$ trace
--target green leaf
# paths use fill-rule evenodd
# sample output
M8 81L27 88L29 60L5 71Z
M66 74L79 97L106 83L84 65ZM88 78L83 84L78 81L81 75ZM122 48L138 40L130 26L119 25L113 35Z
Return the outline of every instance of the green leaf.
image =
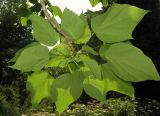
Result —
M99 53L102 58L105 59L105 56L106 52L109 48L111 44L103 44L100 48Z
M49 8L53 15L56 16L62 17L62 13L59 7L57 6L52 6L52 4Z
M113 45L111 44L104 43L100 48L99 52L100 56L104 59L107 59L105 58L106 52L109 48L111 46L109 45ZM133 44L129 41L123 41L123 43L126 43L131 45Z
M105 101L106 100L105 95L106 97L105 87L104 82L105 84L104 80L98 79L91 76L90 76L84 80L83 85L85 92L91 97L96 99L100 101Z
M20 21L22 26L26 26L27 24L28 18L26 17L20 17Z
M21 53L24 49L23 47L22 49L18 50L20 51L17 51L15 55L9 62L16 62L16 61L20 55Z
M103 5L103 6L107 6L108 4L108 0L101 0L101 1Z
M68 45L64 43L61 43L55 47L50 51L51 55L60 55L69 57L71 55L71 51Z
M45 66L48 67L59 67L63 68L67 66L70 61L69 58L67 58L63 56L59 56L55 55L56 56L51 56L51 57L47 65Z
M9 67L20 70L25 72L30 71L37 71L42 69L47 63L49 59L49 52L48 48L39 44L39 46L37 43L33 45L34 44L32 44L24 49L24 50L19 52L18 54L17 52L17 56L14 57L17 57L13 60L17 59L15 64L12 66Z
M50 54L50 59L47 65L45 66L50 67L59 67L63 68L67 66L70 61L71 63L71 57L70 59L71 52L70 48L64 43L62 43L53 48L50 52L51 56Z
M81 96L83 88L82 80L81 75L81 73L77 72L73 72L75 73L69 74L70 73L62 75L56 79L52 87L52 91L53 101L54 101L56 105L57 111L61 113L62 112L69 106L67 105L69 105L75 101Z
M84 61L85 65L89 68L93 77L97 78L101 78L101 71L100 67L96 61L92 59L87 59L89 60Z
M113 4L108 10L107 12L92 19L91 24L92 29L99 39L106 43L113 43L127 40L132 39L132 33L134 29L144 16L145 14L149 12L148 10L144 10L137 7L126 4Z
M127 95L134 99L135 98L134 95L134 89L131 83L132 82L128 82L121 79L116 76L112 71L109 65L107 63L105 64L104 64L101 66L102 70L101 68L102 72L102 76L105 81L105 90L106 92L113 91L119 92L123 94Z
M78 38L75 40L74 41L75 44L83 44L88 42L91 37L91 33L88 25L88 23L85 27L83 34Z
M47 20L35 14L33 14L28 18L31 19L33 26L33 35L38 42L39 40L39 42L49 46L55 45L59 39L59 34L55 31Z
M83 33L80 37L74 40L74 43L77 44L82 44L86 43L90 40L91 36L91 32L88 24L87 19L84 15L85 14L81 14L80 17L83 21L85 25Z
M31 95L32 105L35 106L40 103L43 98L50 97L51 91L51 87L54 81L54 77L53 79L48 73L43 71L38 71L40 72L35 72L30 76L27 78L27 88L31 93Z
M80 18L81 17L75 14L75 13L66 8L63 13L62 18L62 26L61 24L62 29L66 32L71 36L73 40L75 40L81 37L84 32L85 26L84 21Z
M105 101L106 99L106 93L110 91L114 91L119 92L123 94L127 95L133 98L134 100L134 89L131 83L120 79L115 75L112 72L109 66L107 65L109 64L105 64L101 66L102 72L102 77L103 77L102 79L96 78L92 77L94 76L89 76L84 80L83 85L85 92L91 97L96 99L100 101Z
M127 81L137 82L141 81L150 80L160 80L159 74L158 73L155 67L150 58L143 54L143 52L137 48L129 44L125 43L117 43L112 45L111 45L107 51L106 49L105 57L107 60L110 66L110 67L115 74L122 79L126 80Z
M89 0L91 4L93 7L97 5L99 2L99 0Z
M89 47L91 46L85 45L82 47L82 51L84 51L90 53L94 55L98 55L98 53L97 52L92 49L94 48Z
M22 48L16 52L15 56L8 62L16 62L16 61L21 54L24 49L38 45L41 45L37 42L33 42L29 44L23 48Z

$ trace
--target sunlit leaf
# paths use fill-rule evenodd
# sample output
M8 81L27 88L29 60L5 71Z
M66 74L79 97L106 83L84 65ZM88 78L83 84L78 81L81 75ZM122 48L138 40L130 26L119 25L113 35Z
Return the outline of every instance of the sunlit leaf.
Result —
M142 19L147 12L148 14L148 10L144 10L137 7L126 4L113 4L108 10L108 11L103 14L96 17L92 19L91 25L93 30L99 39L106 43L113 43L127 40L132 39L132 33L134 29L137 25Z
M42 99L47 97L50 98L51 91L51 87L54 81L54 77L53 79L47 72L39 71L40 72L35 72L30 76L27 78L27 88L31 93L32 105L35 106L40 103Z
M103 64L101 68L102 73L102 77L101 79L99 78L94 78L93 76L89 76L84 80L83 85L85 92L91 97L96 99L100 101L104 101L106 100L106 96L107 92L112 91L120 92L120 93L130 96L133 100L134 98L134 89L131 83L120 79L115 75L114 74L111 70L108 64L104 64L104 66Z
M71 55L71 51L68 45L64 43L61 43L55 47L50 51L51 55L56 55L69 56Z
M129 96L133 99L135 98L134 95L134 89L131 83L132 82L125 81L121 79L113 73L109 65L106 63L107 64L103 64L101 68L103 69L101 69L102 71L102 77L105 81L105 91L107 92L111 91L115 91Z
M81 96L83 88L82 79L81 74L79 72L75 72L71 74L68 74L70 73L62 75L56 79L52 87L52 90L53 94L52 92L53 101L55 102L56 106L58 112L63 112L69 105L75 101Z
M49 8L54 16L57 16L62 17L62 13L59 7L57 6L50 6Z
M111 45L107 51L106 49L105 57L107 60L110 66L110 67L115 74L122 79L126 80L127 81L137 82L141 81L150 80L160 80L159 74L158 73L153 63L150 58L145 55L144 54L141 50L129 44L125 43L117 43L112 45Z
M108 4L108 0L99 0L102 2L103 6L107 6Z
M99 2L99 0L89 0L91 4L93 7L97 5Z
M90 76L84 80L83 85L85 92L91 97L96 99L100 101L105 101L106 100L105 95L106 97L105 87L105 83L104 85L105 81L97 78L95 78L91 76Z
M67 66L70 60L67 58L63 56L59 56L55 55L56 56L51 56L51 57L47 65L45 66L48 67L59 67L63 68Z

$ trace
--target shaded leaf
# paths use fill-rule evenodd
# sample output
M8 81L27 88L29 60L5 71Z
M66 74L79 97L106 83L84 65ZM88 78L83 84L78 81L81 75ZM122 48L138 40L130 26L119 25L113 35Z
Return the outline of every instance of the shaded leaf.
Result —
M84 15L85 14L81 14L80 17L83 21L85 26L84 29L83 34L78 38L74 40L74 43L79 44L83 44L88 42L91 37L91 32L88 24L87 19Z
M98 55L98 53L97 52L92 49L94 48L89 47L91 46L85 45L82 47L82 51L84 51L90 53L94 55Z
M77 40L75 39L80 38L84 31L85 27L83 20L78 15L66 8L63 13L62 18L62 26L61 24L62 29L66 32L71 36L73 40Z
M41 45L36 43L37 44L32 45L34 44L31 44L23 50L18 52L14 59L15 61L16 59L16 63L12 66L9 67L20 70L25 72L30 71L37 71L42 69L47 63L49 59L49 51L47 47Z
M39 40L39 42L49 46L55 45L58 41L59 39L59 34L55 31L47 20L35 14L33 14L28 18L31 19L33 26L33 35L38 42Z
M90 73L91 72L93 77L97 78L101 78L101 71L100 67L96 61L92 59L87 59L89 60L85 60L84 62L86 66L90 69Z

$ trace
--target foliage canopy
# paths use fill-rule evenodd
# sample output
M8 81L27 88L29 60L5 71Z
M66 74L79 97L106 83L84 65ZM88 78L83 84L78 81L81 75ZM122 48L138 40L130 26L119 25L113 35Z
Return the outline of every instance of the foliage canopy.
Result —
M27 87L31 92L32 96L32 103L35 107L44 97L50 97L55 104L58 112L63 112L66 108L80 97L83 91L93 98L102 101L106 101L106 95L108 91L116 91L129 96L134 100L134 89L131 82L136 82L148 80L154 80L159 81L160 79L159 75L152 61L137 48L132 45L129 41L132 37L132 32L141 20L149 11L133 6L126 4L119 4L115 3L109 4L108 10L102 14L95 14L99 16L93 16L88 18L86 14L82 14L79 16L66 8L62 14L59 10L56 10L57 6L51 5L49 1L42 0L39 2L31 0L29 1L35 5L29 8L27 1L19 7L21 8L27 5L25 12L25 16L20 13L20 19L31 20L33 28L33 33L36 43L33 43L20 50L14 57L15 64L10 67L23 71L23 72L34 71L28 78ZM58 75L54 74L51 76L47 70L49 68L55 69L59 68L66 71L61 71ZM94 7L97 3L102 2L105 7L108 4L106 0L89 0ZM89 46L92 39L96 39L102 43L97 46ZM55 45L59 40L60 44L55 47L50 51L45 46ZM57 15L61 17L62 23L60 26L54 18ZM41 4L42 10L33 10L34 6L38 6L38 4ZM24 20L21 20L23 26L25 25ZM52 13L52 18L48 12ZM98 60L95 56L99 56ZM95 35L98 37L92 36L90 35ZM48 10L46 6L49 6Z

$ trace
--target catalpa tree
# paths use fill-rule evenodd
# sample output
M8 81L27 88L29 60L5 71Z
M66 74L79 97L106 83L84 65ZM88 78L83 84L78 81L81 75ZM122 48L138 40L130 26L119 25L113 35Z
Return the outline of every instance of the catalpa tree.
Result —
M145 55L141 50L133 46L129 40L133 39L132 34L134 29L146 14L150 11L126 4L118 4L113 2L109 2L106 0L90 0L91 4L94 6L100 2L108 9L104 12L92 13L86 13L79 16L67 8L62 12L57 6L53 6L49 1L40 0L40 4L37 0L29 0L34 6L29 6L27 0L19 7L19 19L24 27L30 20L33 28L33 34L35 41L21 49L16 53L14 58L9 62L16 62L10 67L25 72L32 72L27 81L27 88L31 93L32 105L35 106L44 98L49 97L55 104L58 112L63 112L66 108L80 97L83 91L91 97L100 101L105 101L107 92L114 91L127 95L134 99L134 89L131 82L138 82L148 80L152 80L159 81L160 79L159 75L155 67L150 58ZM59 16L62 22L59 25L55 19L55 16ZM56 45L50 52L46 46L53 46ZM53 69L51 75L48 69ZM59 74L56 72L60 70Z

